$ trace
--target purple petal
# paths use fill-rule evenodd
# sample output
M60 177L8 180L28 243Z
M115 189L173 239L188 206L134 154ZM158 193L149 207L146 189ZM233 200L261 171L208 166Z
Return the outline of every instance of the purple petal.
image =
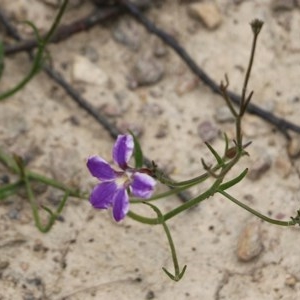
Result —
M93 156L89 158L87 162L87 166L89 170L92 175L100 180L105 181L112 180L116 178L116 176L115 172L107 162L100 157L98 156Z
M113 203L114 196L116 192L117 188L117 185L113 182L104 182L99 184L98 184L93 190L90 196L90 202L94 208L99 209L106 209L112 205Z
M126 189L120 188L118 188L115 194L113 206L113 215L114 219L118 222L124 218L128 212L129 208L129 202L128 195Z
M131 185L132 193L134 196L142 198L148 198L152 195L156 182L152 177L146 174L137 172L133 175L133 181Z
M133 152L134 145L133 138L131 135L119 135L114 145L113 152L113 159L123 170L127 168L127 164Z

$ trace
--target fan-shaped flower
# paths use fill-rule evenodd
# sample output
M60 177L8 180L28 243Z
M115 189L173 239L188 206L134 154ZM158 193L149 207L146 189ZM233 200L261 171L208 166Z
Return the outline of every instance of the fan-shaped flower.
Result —
M101 181L92 191L90 197L90 202L95 209L102 209L113 208L113 217L117 222L123 219L129 211L129 197L128 192L133 194L133 196L147 199L152 195L156 182L151 176L142 171L144 169L135 169L128 166L129 159L131 158L134 148L133 136L129 135L119 135L113 148L113 161L120 167L121 171L117 171L112 168L109 163L99 156L91 156L87 161L87 167L92 175Z

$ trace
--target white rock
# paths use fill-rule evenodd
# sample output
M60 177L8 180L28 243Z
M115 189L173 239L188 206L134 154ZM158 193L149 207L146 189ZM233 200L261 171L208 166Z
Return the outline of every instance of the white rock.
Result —
M249 167L249 171L246 177L253 181L257 180L263 176L270 168L272 164L272 160L270 156L268 154L261 152L261 155L257 155L255 160L252 159L252 163L250 169Z
M206 120L202 122L197 126L197 128L198 134L203 141L206 142L211 142L215 140L215 139L218 135L218 130L211 121L207 120Z
M277 172L282 178L286 178L291 174L292 170L292 165L290 161L285 157L281 155L282 156L278 156L275 161L275 165L274 163Z
M234 122L235 119L233 115L228 106L220 106L216 109L215 114L215 118L217 122L221 123L230 122Z
M143 33L143 30L139 24L138 24L133 20L129 18L121 18L117 23L115 27L112 32L113 36L113 37L117 42L122 44L134 51L136 51L140 48L141 42L141 37Z
M139 57L133 68L132 72L132 76L135 81L136 81L138 86L154 84L158 82L163 78L164 74L164 67L160 60L153 58L155 57L147 56L148 55Z
M298 158L300 155L300 142L299 137L293 137L289 142L287 147L288 155L292 158Z
M81 55L76 55L74 58L73 66L72 71L72 77L74 81L83 82L96 85L102 85L108 82L108 77L106 73L100 68L96 65L91 62L85 57Z
M253 221L255 222L250 222L245 226L240 235L238 241L237 251L237 255L239 259L246 262L251 260L258 256L261 252L263 249L262 239L261 232L260 223L257 221Z
M215 29L220 25L222 21L222 17L220 12L218 8L215 3L209 2L205 2L201 3L194 3L189 5L188 8L188 13L193 17L197 19L202 21L205 26L209 29Z

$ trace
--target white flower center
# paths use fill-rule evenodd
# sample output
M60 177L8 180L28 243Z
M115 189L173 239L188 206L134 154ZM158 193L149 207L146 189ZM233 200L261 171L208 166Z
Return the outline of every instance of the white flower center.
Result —
M121 175L117 177L115 181L118 187L123 187L127 188L130 184L131 183L131 179L132 173L130 172L122 172L122 174L119 174Z

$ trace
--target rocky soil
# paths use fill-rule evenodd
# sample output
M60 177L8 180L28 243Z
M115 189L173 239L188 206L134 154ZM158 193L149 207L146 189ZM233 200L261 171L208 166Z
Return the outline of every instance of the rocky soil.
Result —
M283 228L263 222L218 195L205 201L198 207L182 214L169 222L178 251L180 265L187 264L188 268L183 279L178 284L168 279L160 268L172 269L171 257L162 227L139 224L128 218L118 224L113 221L110 211L94 211L86 200L70 199L60 218L48 234L40 233L34 225L30 205L21 191L0 204L0 300L120 299L124 300L147 299L264 300L273 299L296 300L300 298L300 283L299 228ZM202 173L201 159L212 160L204 143L208 139L215 148L221 150L224 145L222 132L226 132L230 138L234 138L234 124L223 100L197 79L176 53L155 36L150 34L130 16L123 14L85 32L79 33L64 41L48 46L53 65L94 107L122 132L131 129L139 136L145 155L153 160L175 179L184 180ZM261 18L265 23L259 39L250 86L254 91L253 103L296 124L300 124L299 88L300 68L300 1L241 0L189 1L141 1L151 5L145 13L156 25L174 36L202 68L219 83L227 73L230 81L230 89L240 93L251 46L251 30L249 24L254 18ZM29 168L74 187L89 190L97 183L86 170L85 162L88 155L97 154L110 161L114 141L106 130L81 108L42 71L20 92L0 103L0 145L3 150L21 155L26 159ZM248 149L249 155L232 171L232 176L248 166L248 178L229 191L233 196L268 216L282 220L290 219L300 207L300 188L299 135L291 132L292 144L273 126L256 116L247 114L244 120L244 138L253 142ZM59 0L2 0L0 6L24 38L33 38L32 29L21 21L30 20L43 32L48 29L56 13ZM0 90L4 91L20 80L29 71L30 65L26 52L6 57ZM73 0L61 22L66 24L86 15L93 10L94 2ZM52 189L39 186L35 189L40 203L55 208L62 194ZM178 197L169 197L161 207L167 210L180 204ZM0 165L1 181L16 179ZM5 43L14 43L0 26L1 37ZM143 214L150 214L147 206L136 209ZM193 195L204 190L201 186L193 190Z

